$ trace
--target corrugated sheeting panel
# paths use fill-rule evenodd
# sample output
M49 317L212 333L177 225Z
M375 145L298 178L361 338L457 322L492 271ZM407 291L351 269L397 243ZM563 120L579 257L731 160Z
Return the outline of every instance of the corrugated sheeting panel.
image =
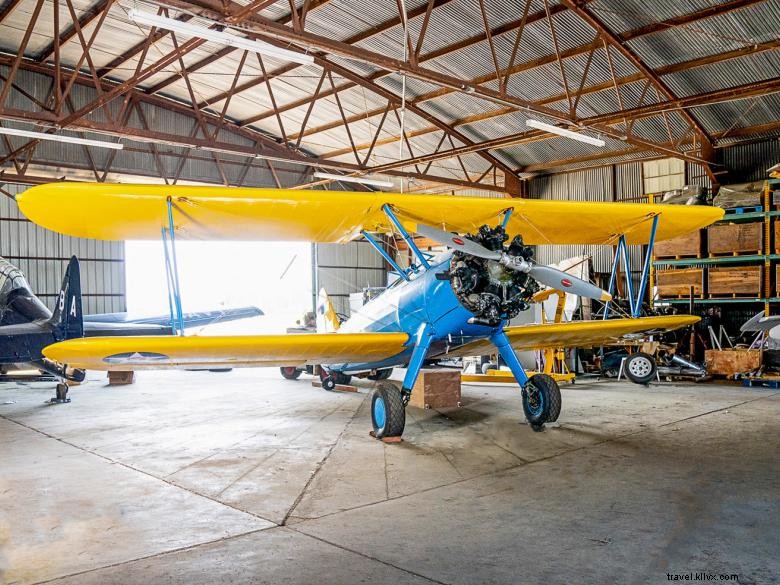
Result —
M84 310L86 314L122 311L126 310L125 262L124 243L82 239L64 236L39 227L25 219L12 199L0 193L0 255L19 267L26 275L33 290L48 307L52 308L57 297L70 255L76 255L80 261ZM25 186L5 184L3 188L14 196L23 191Z
M379 287L387 285L387 273L382 258L368 242L359 241L346 244L316 244L313 256L315 264L315 294L323 287L330 296L336 312L349 316L349 294L362 291L364 287Z
M762 180L768 177L767 169L776 164L780 163L780 140L775 139L763 142L739 145L722 150L721 155L722 163L729 172L728 181L732 183Z
M710 190L712 187L712 183L703 166L696 163L686 162L686 184L691 185L698 185Z
M629 163L614 165L616 200L620 201L639 202L645 199L644 192L642 162Z
M529 193L531 198L560 200L593 201L615 201L612 177L612 166L567 173L549 175L533 179L529 183ZM611 271L612 259L612 249L608 246L576 245L545 245L536 247L535 259L542 264L554 264L571 257L584 254L591 256L594 272L607 273ZM641 250L632 247L630 251L632 270L638 272L641 268L642 257Z

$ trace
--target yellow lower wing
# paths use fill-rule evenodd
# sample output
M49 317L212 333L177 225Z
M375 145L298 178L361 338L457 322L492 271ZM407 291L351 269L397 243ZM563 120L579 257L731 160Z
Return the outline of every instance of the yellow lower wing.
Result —
M402 352L409 337L404 333L333 333L322 334L192 337L101 337L72 339L48 346L43 352L46 358L73 368L96 370L128 370L229 366L233 367L284 366L344 363L357 363L387 359Z
M505 330L514 348L520 350L542 349L548 347L590 347L612 343L620 340L631 334L643 334L675 330L699 322L699 317L687 315L673 316L645 317L640 318L581 321L562 323L537 324L509 327ZM452 356L486 355L497 352L489 340L479 340L459 347L447 353Z

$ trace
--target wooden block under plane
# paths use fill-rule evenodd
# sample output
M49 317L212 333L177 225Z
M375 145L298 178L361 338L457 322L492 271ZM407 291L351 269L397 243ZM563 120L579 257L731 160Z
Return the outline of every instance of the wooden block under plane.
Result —
M461 396L461 372L457 370L435 369L422 369L413 389L409 405L424 408L443 408L460 406Z
M129 385L135 383L134 371L108 371L108 383L110 386L119 385Z

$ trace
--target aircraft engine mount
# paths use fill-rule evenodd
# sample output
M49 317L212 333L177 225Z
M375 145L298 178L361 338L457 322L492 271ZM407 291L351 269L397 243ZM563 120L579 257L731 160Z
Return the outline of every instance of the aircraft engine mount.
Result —
M508 320L514 317L520 312L529 308L531 298L540 288L537 282L526 273L510 269L495 260L489 260L455 250L450 267L450 283L460 303L476 316L473 322L490 326L498 325L502 320ZM507 246L508 236L502 226L492 228L483 224L477 234L464 236L492 251L502 251L514 257L521 257L529 261L533 255L533 249L523 244L522 237L517 234Z

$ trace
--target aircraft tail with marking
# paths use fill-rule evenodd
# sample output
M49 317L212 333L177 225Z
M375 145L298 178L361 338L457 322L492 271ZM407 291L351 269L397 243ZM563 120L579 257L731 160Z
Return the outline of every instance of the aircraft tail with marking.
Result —
M69 262L56 303L53 315L49 322L53 327L58 341L75 338L80 338L84 336L82 304L79 263L76 257L72 256Z
M340 320L325 289L323 287L319 292L316 313L316 328L318 333L332 333L338 330L340 326Z

